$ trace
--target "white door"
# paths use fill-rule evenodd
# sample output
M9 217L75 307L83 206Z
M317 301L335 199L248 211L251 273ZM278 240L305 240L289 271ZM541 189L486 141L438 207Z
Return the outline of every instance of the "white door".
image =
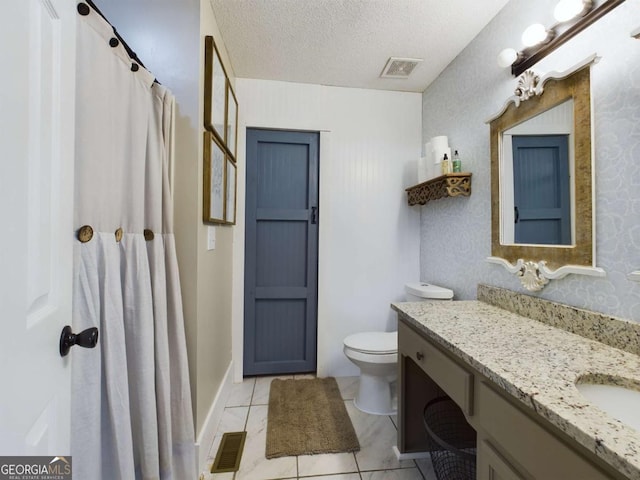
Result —
M72 280L75 47L76 2L71 0L1 0L0 6L0 269L0 455L47 455L65 456L70 454L70 359L74 353L62 359L58 352L58 342L63 326L71 323L71 302Z

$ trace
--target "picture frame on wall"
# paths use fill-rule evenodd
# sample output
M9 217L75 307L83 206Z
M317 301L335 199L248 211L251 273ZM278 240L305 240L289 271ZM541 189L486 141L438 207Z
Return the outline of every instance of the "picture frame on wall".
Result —
M226 187L225 198L225 219L227 224L235 225L236 221L236 203L237 181L237 167L230 157L227 157L226 166L226 174L225 183Z
M204 222L209 223L222 224L226 223L225 213L226 205L226 171L228 160L225 150L218 139L209 131L204 132L204 173L203 210L203 218Z
M226 118L225 141L227 147L234 161L237 161L237 147L238 113L238 103L234 92L229 81L227 81L226 102L226 111L227 113Z
M212 36L205 36L204 101L204 143L203 180L204 184L203 207L203 222L226 225L236 225L237 183L238 104L238 103L214 40Z
M226 132L227 87L228 79L219 53L212 36L205 36L205 67L204 120L205 128L212 132L223 142L225 142Z

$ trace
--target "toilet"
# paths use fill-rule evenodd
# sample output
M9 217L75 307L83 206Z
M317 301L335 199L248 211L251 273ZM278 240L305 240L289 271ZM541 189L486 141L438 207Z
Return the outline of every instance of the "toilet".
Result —
M354 400L354 405L360 410L366 413L378 415L391 415L396 413L396 406L392 395L391 384L397 379L398 343L397 332L367 332L352 334L344 339L344 354L361 370L358 391ZM427 283L418 282L405 284L406 301L450 301L453 297L453 291L442 287Z

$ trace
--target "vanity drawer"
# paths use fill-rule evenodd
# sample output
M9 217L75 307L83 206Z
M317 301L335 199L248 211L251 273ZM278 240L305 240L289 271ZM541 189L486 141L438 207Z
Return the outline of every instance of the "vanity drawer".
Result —
M604 473L574 450L503 397L483 381L479 381L477 386L476 407L476 414L484 432L492 440L484 440L507 457L510 465L518 465L518 470L523 478L548 479L578 479L603 480L612 478ZM483 466L487 458L478 463ZM494 477L477 476L481 479Z
M519 472L494 449L490 442L484 439L478 439L477 455L477 480L529 480L530 476L527 478Z
M447 356L428 340L399 320L398 327L399 351L401 355L409 357L456 402L467 416L473 415L473 375Z

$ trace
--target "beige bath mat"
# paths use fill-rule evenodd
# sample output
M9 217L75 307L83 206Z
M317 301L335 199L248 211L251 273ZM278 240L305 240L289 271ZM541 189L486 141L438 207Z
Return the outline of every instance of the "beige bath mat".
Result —
M270 389L266 446L266 458L312 454L351 452L360 450L360 445L334 377L319 379L282 380L278 379L273 380Z

